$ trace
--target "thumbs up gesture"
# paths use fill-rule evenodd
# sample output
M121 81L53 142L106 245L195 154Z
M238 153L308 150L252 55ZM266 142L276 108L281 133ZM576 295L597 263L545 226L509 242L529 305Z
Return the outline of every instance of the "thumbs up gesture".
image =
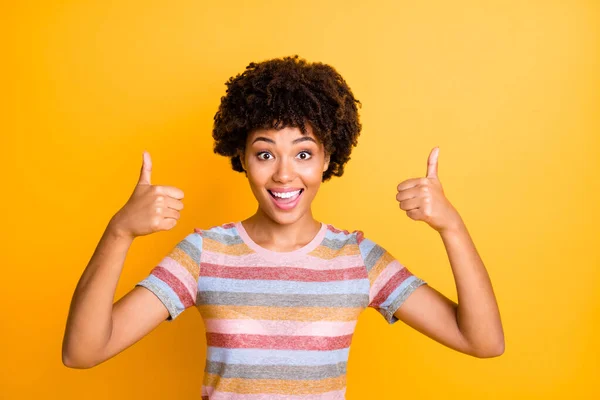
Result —
M444 195L443 189L437 174L438 170L438 162L439 148L435 147L430 153L428 158L427 173L426 177L408 179L400 183L397 187L398 194L396 195L396 199L399 203L400 208L413 220L420 220L425 222L440 233L446 230L453 228L462 222L460 215Z
M132 194L125 205L111 219L110 225L121 235L133 238L162 230L170 230L175 226L180 217L180 212L183 208L182 200L184 196L183 191L173 186L160 186L151 184L152 163L149 153L144 152L140 176Z

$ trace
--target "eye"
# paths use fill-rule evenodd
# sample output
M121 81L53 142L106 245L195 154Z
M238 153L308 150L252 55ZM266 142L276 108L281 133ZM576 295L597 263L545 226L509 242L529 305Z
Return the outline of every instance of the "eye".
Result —
M257 157L261 160L269 160L269 158L261 157L264 155L272 156L270 154L270 153L263 151L258 153L257 152Z
M306 155L303 157L299 157L303 160L307 160L311 158L312 156L312 154L308 151L303 151L299 153L299 156L304 155Z

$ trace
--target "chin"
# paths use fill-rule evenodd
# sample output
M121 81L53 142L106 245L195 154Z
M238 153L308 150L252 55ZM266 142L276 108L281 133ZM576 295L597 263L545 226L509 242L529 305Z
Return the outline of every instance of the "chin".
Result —
M296 213L285 214L277 212L273 213L272 212L267 214L274 221L281 225L286 225L291 224L299 220L301 216Z
M277 223L281 225L286 225L291 224L301 219L305 212L297 209L289 212L272 208L270 204L266 207L261 207L262 212L272 220Z

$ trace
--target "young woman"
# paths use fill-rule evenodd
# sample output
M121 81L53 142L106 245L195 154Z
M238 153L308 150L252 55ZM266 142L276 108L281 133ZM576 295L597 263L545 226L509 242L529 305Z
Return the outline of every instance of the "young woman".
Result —
M157 266L127 294L113 305L114 293L128 248L135 237L174 227L183 208L183 192L175 187L151 185L151 158L145 153L139 181L129 201L113 216L73 295L63 346L63 364L73 368L89 368L107 360L144 337L164 320L171 321L189 307L196 306L205 322L208 349L202 388L202 399L344 399L346 388L346 368L351 340L358 317L367 306L376 309L390 325L400 320L447 347L479 358L502 355L505 342L498 309L487 272L456 209L446 199L437 176L437 148L430 154L426 177L408 179L397 186L399 206L411 219L424 221L441 234L452 267L460 303L454 303L411 272L382 247L365 237L360 230L346 231L314 219L310 208L322 182L342 174L361 129L356 100L346 82L332 67L321 63L309 63L295 56L249 64L246 71L227 81L228 89L214 118L215 153L230 157L233 170L245 173L258 205L256 213L245 220L197 230L185 236Z

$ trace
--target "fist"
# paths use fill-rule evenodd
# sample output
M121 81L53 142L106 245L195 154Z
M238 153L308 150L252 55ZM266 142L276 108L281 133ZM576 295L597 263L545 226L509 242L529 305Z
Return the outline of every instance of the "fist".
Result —
M112 218L110 224L119 234L132 238L149 234L157 231L173 229L180 217L180 212L183 208L182 200L184 196L183 191L173 186L160 186L151 184L152 163L149 153L144 151L142 165L139 179L130 197L126 203Z
M430 153L427 164L427 170L426 177L422 177L409 179L402 182L397 186L397 192L396 199L399 203L400 208L406 212L407 216L414 220L420 220L425 222L439 232L455 227L462 220L457 211L445 196L441 183L438 177L438 162L439 148L435 147Z

